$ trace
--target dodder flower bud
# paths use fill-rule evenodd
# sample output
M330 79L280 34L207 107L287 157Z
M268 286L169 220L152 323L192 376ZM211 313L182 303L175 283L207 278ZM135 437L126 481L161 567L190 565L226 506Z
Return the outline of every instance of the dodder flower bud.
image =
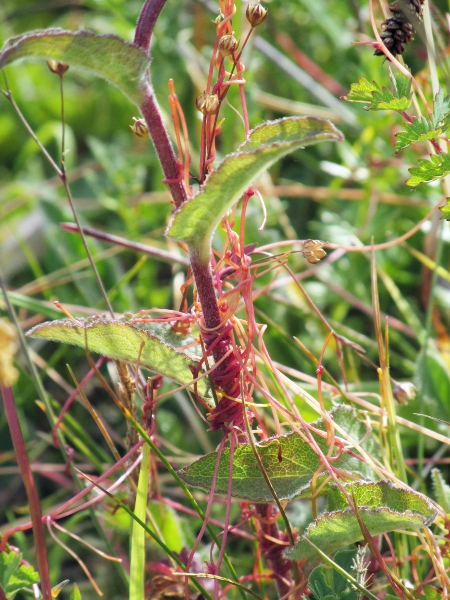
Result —
M220 52L223 57L229 56L235 52L238 46L238 42L233 35L229 34L221 37L219 41L218 47Z
M323 241L319 240L314 240L310 239L304 242L304 249L302 252L303 255L310 264L315 264L319 262L323 258L326 256L326 252L323 250L322 246L327 243Z
M267 10L261 4L257 3L249 3L246 10L246 17L248 21L253 28L259 25L264 22L267 17Z
M399 404L406 404L409 400L413 400L416 395L416 389L414 385L410 382L396 382L393 389L393 394L395 398Z
M149 137L149 133L148 128L144 120L140 118L136 119L138 118L133 117L134 122L130 127L130 128L135 135L140 138L147 138Z
M50 71L60 76L64 75L65 71L66 73L70 66L66 64L55 60L50 60L46 62Z
M213 115L218 113L219 107L219 98L217 94L212 94L205 92L196 98L196 108L204 115Z

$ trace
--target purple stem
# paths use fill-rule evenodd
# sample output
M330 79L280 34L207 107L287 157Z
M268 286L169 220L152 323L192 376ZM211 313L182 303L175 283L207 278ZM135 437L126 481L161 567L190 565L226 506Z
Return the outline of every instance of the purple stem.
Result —
M150 77L148 71L142 89L144 98L140 107L145 120L159 159L175 205L178 209L187 199L187 193L183 179L180 175L179 165L171 144L167 131L164 125L154 92L151 84ZM150 41L157 19L167 0L146 0L138 20L133 43L149 54Z
M5 387L1 386L0 390L15 452L16 457L19 467L26 492L31 516L34 540L35 544L37 565L40 577L40 583L42 594L44 600L52 600L51 585L49 575L48 562L46 548L44 528L42 521L42 514L38 496L33 476L31 470L17 414L12 391L10 387Z

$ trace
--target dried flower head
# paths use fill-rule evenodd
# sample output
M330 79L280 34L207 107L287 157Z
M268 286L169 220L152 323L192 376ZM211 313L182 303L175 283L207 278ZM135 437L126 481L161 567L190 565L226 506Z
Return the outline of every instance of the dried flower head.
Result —
M0 386L9 387L14 384L18 377L18 373L15 367L13 366L14 356L18 349L17 335L14 327L10 322L3 318L0 321Z
M217 94L212 94L205 92L196 98L196 108L204 115L212 115L217 114L220 104L219 98Z
M323 258L326 256L326 252L323 249L323 245L329 243L324 241L318 240L314 240L310 239L305 241L304 246L302 253L303 255L310 264L315 264L319 262Z
M249 3L246 10L246 17L248 21L253 28L259 25L264 22L267 17L267 10L259 3Z
M46 62L50 71L60 76L64 75L64 73L68 71L69 67L70 66L66 64L55 60L50 60Z
M147 138L149 137L149 133L148 128L144 120L140 118L137 118L133 117L134 122L130 127L130 128L135 135L140 138Z
M228 34L221 37L219 41L218 48L223 58L232 54L236 51L238 46L238 42L234 36L230 34Z

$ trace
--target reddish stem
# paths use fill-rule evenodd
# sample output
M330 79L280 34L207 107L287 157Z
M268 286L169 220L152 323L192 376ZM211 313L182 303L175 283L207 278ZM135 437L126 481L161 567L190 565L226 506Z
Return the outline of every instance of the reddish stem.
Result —
M42 521L42 514L39 499L30 466L16 410L13 394L11 388L1 386L0 390L2 398L16 457L19 467L26 492L32 523L33 535L35 544L37 565L40 578L40 583L42 594L44 600L52 600L51 585L49 575L49 568L46 548L44 528Z

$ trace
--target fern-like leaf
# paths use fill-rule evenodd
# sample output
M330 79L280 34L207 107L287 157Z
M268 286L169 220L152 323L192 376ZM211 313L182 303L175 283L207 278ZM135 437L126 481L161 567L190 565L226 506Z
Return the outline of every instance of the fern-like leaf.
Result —
M374 81L371 83L364 78L360 78L358 83L351 84L350 93L346 96L341 99L353 102L369 103L363 108L366 110L394 110L400 112L407 110L411 103L410 80L400 73L395 75L391 74L391 79L393 86L393 92L385 86L381 87Z
M407 185L414 188L423 183L429 182L443 177L450 174L450 155L448 154L430 155L430 160L422 159L419 160L419 167L414 167L408 170L412 175L406 182Z
M442 132L441 128L433 129L432 124L424 117L421 118L414 118L413 122L405 124L405 130L396 134L397 140L395 147L395 151L397 152L413 144L433 139L439 136Z

